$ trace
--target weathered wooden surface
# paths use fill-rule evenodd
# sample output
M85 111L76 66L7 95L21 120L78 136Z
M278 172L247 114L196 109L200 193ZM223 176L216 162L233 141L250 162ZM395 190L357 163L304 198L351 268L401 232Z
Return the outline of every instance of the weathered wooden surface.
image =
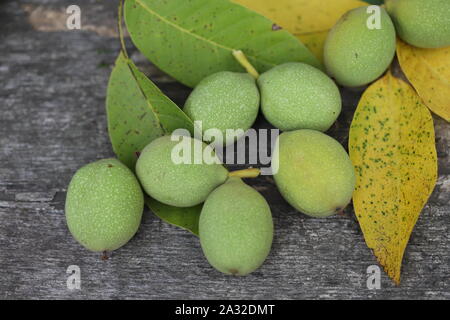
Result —
M322 220L311 219L294 211L277 192L272 179L265 176L250 182L266 196L273 210L276 231L272 253L262 268L250 276L238 278L223 276L210 267L203 256L197 238L186 232L163 222L147 211L140 229L135 238L106 261L82 248L69 234L64 217L64 202L66 187L76 169L89 162L113 155L108 138L104 104L107 81L119 47L115 29L116 1L76 0L82 11L83 31L70 31L65 28L65 8L75 1L34 0L16 1L0 1L0 135L0 299L138 298L164 299L199 298L241 299L357 298L396 299L401 298L450 299L450 255L449 250L450 202L449 125L435 117L440 170L439 182L413 233L405 255L401 287L395 287L382 271L381 290L368 290L366 284L366 268L377 263L364 242L358 223L349 208L345 215ZM181 105L189 92L188 88L178 84L145 61L129 43L133 59L174 101ZM346 143L349 123L361 91L343 91L345 113L329 133ZM68 290L66 269L70 264L81 267L81 290ZM261 118L256 126L268 126Z

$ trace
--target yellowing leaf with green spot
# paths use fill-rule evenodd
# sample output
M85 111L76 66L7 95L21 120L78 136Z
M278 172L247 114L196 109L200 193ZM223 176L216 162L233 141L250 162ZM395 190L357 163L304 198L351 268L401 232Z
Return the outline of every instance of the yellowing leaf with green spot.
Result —
M447 121L450 121L450 47L435 49L426 49L414 47L409 45L399 39L397 47L397 55L402 69L408 79L416 90L423 101L432 111Z
M265 16L300 39L317 58L322 62L323 60L323 49L325 40L329 31L344 13L353 8L369 5L367 3L355 0L279 0L275 1L271 0L232 0Z
M403 255L412 231L421 211L435 186L437 175L437 161L433 121L429 111L411 86L402 80L394 77L389 73L374 83L365 91L358 105L350 128L349 143L349 153L354 166L357 179L353 200L355 212L368 247L372 249L379 262L396 284L400 284L400 274Z

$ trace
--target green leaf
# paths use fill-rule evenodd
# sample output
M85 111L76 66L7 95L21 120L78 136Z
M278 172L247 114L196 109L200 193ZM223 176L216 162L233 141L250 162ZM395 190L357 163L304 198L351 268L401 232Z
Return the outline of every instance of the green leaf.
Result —
M147 197L145 201L148 207L161 219L166 222L171 224L182 228L189 231L198 237L199 234L198 229L198 225L200 214L203 204L188 208L179 208L166 205L151 198Z
M108 123L108 129L114 152L122 162L133 170L139 152L149 143L156 138L165 134L169 134L177 128L184 128L193 132L193 123L183 112L180 108L167 97L142 73L136 67L133 62L122 53L120 53L110 77L108 86L106 104Z
M263 72L281 63L293 61L303 62L322 68L319 62L307 48L295 37L286 30L282 30L270 20L255 12L227 0L127 0L125 4L125 21L132 40L139 50L150 60L161 69L184 84L193 87L206 76L219 71L245 71L235 59L232 54L233 50L242 50L250 62L259 72Z

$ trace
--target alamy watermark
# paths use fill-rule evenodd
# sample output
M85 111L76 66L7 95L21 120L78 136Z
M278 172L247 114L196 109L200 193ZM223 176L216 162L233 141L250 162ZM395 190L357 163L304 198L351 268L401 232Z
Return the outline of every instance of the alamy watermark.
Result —
M81 28L81 10L79 6L77 5L71 5L66 9L66 13L69 15L66 21L66 25L67 29L72 30L80 30Z
M379 6L375 5L367 6L366 13L371 15L367 18L366 24L368 29L371 30L377 29L377 30L381 29L381 9Z
M278 154L278 145L275 143L279 134L279 129L250 129L244 132L242 129L228 129L224 132L218 129L210 129L202 131L202 121L194 121L194 135L192 140L190 132L185 129L178 129L173 132L170 140L178 142L172 150L171 159L176 164L203 164L223 163L229 165L243 164L260 166L261 175L270 175L275 174L278 170L278 161L272 161L273 156ZM223 141L233 141L237 139L236 143L231 143L225 146ZM202 141L211 143L204 148Z
M377 265L372 265L367 268L367 279L366 283L369 290L381 289L381 271L379 266Z
M359 288L360 287L366 288L369 290L377 290L381 289L381 268L377 265L369 265L366 270L366 273L357 273L352 271L347 275L352 285Z
M69 274L69 275L66 282L67 288L67 289L72 290L80 290L81 288L81 271L79 266L75 265L71 265L67 268L66 273Z

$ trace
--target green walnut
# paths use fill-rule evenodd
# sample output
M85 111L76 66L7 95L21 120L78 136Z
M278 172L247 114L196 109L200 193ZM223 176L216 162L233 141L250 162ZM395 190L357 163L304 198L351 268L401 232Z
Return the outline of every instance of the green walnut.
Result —
M201 212L199 223L199 237L204 254L210 264L219 271L233 275L247 275L261 266L270 252L273 236L273 223L270 208L263 196L236 177L231 177L228 181L213 191L207 199Z
M286 131L301 129L313 129L321 131L326 131L334 123L341 111L341 99L339 90L333 81L321 71L313 67L306 64L292 62L294 63L286 63L273 68L260 76L258 82L261 94L261 105L262 111L266 119L273 125L281 130Z
M286 201L299 211L313 217L327 217L344 209L350 201L355 185L355 175L353 166L348 155L340 143L328 136L318 131L310 130L298 130L283 133L278 137L272 161L272 168L276 185Z
M136 164L136 173L141 184L147 194L160 202L177 207L190 207L201 203L205 201L207 197L216 187L225 182L228 176L228 172L216 157L212 148L200 141L189 137L163 136L154 140L142 150Z
M329 33L325 42L324 51L324 61L328 74L333 77L340 85L352 87L361 86L369 83L376 79L383 74L390 64L395 54L396 42L396 38L394 26L390 18L385 9L378 7L380 11L378 26L373 11L367 12L367 7L360 7L349 11L343 15Z
M68 227L72 235L78 242L91 251L99 252L116 250L127 243L137 231L141 221L144 203L143 193L137 179L127 167L115 159L105 159L87 165L78 170L73 177L68 188L65 206L65 213Z
M188 98L185 104L184 109L185 113L194 121L201 121L203 134L205 135L205 139L210 139L207 130L216 129L220 132L220 136L213 143L220 145L226 145L232 143L238 138L242 136L254 123L259 111L260 95L254 78L248 74L224 71L210 75L204 79L197 85ZM233 130L240 130L240 133L236 135L226 135L226 129Z
M411 45L423 48L438 48L450 46L450 0L386 0L386 7L395 25L398 34L400 38Z

